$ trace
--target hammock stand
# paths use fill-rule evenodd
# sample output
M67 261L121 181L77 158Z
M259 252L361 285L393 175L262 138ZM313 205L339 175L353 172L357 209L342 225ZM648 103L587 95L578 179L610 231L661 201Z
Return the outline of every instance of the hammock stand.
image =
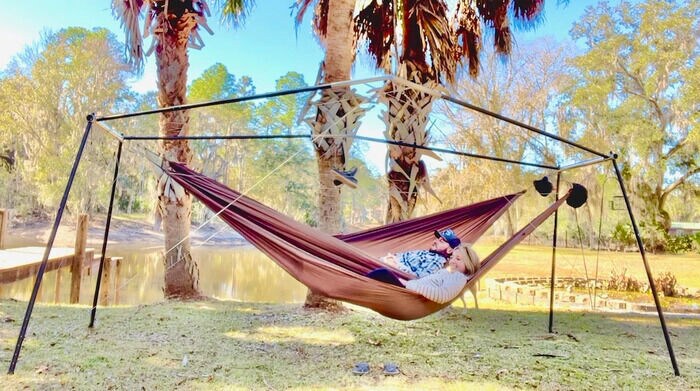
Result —
M249 96L121 114L101 116L92 113L87 116L85 129L62 196L30 297L7 374L14 374L40 285L47 266L48 260L78 167L93 125L95 125L114 137L118 142L113 180L94 299L89 327L93 327L112 213L123 143L132 140L151 140L166 139L171 140L297 138L308 138L310 135L264 136L187 136L177 137L127 136L110 128L106 123L112 120L211 106L227 104L308 92L315 92L337 87L342 87L379 82L389 82L398 83L435 96L467 109L478 112L570 146L582 152L586 152L596 157L567 165L548 165L474 154L460 151L432 148L419 145L359 136L355 135L356 139L435 151L476 158L548 169L556 171L556 188L560 189L561 177L564 172L583 167L611 162L622 194L651 290L673 370L676 377L680 375L663 312L641 237L632 209L621 172L617 163L618 155L612 152L604 154L567 139L474 105L470 103L442 92L431 90L425 87L395 76L382 76L367 79L329 83L301 88ZM556 258L558 213L554 208L554 218L549 316L549 333L553 332L553 307ZM471 278L475 280L488 270L488 263ZM557 202L564 199L556 193Z

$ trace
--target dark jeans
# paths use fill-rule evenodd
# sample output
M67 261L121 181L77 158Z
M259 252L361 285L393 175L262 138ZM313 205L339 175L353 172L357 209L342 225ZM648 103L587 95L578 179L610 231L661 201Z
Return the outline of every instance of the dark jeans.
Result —
M380 281L402 287L405 287L400 281L396 275L386 268L381 267L371 271L366 274L366 278L367 277Z

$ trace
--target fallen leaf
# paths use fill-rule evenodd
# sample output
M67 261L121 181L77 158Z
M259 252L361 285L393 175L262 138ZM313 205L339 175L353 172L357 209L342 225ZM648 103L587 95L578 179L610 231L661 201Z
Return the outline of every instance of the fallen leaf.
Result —
M500 380L501 376L508 373L508 370L506 369L501 369L497 371L496 375L496 379L499 380Z
M565 335L567 335L567 337L568 337L576 342L580 342L579 339L572 334L570 333L569 333Z
M564 357L559 355L547 353L536 353L531 356L536 357L542 357L551 358Z
M47 365L40 365L35 371L35 373L40 374L47 372L48 372L49 368L49 366Z

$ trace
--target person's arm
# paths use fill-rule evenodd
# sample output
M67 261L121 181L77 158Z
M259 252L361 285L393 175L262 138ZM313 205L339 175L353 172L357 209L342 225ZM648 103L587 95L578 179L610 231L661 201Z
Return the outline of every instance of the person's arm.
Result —
M444 269L439 272L417 279L403 282L407 289L417 292L430 300L439 303L446 303L457 297L462 291L467 282L467 278L464 274L457 272L450 272Z

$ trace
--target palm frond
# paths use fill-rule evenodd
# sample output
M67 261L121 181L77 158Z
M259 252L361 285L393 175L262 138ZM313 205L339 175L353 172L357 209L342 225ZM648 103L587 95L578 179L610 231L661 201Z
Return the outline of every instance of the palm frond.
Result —
M482 19L487 26L494 29L494 46L497 52L506 55L510 53L512 45L512 35L510 29L508 17L508 10L511 0L482 0L477 2L477 8Z
M513 0L513 11L515 18L527 21L531 21L537 18L541 13L543 9L544 5L544 0Z
M317 0L298 0L289 8L296 9L295 22L298 26L302 22L308 8L312 6Z
M456 23L455 31L457 38L458 51L457 56L459 61L465 58L468 60L468 65L469 73L472 77L476 77L479 71L480 61L479 57L482 46L481 44L482 36L481 22L477 13L475 0L460 0L457 5L455 17Z
M544 0L513 0L512 8L513 10L514 20L516 27L525 30L533 29L544 21Z
M328 14L329 0L297 0L295 4L291 7L296 9L295 22L297 28L301 23L308 9L315 3L315 7L313 23L315 33L320 40L322 40L326 37L328 22Z
M221 10L221 17L223 21L229 24L233 27L238 27L242 25L255 4L255 0L216 0L216 7Z
M448 82L453 82L455 76L457 64L457 58L456 54L457 48L447 17L448 9L447 4L443 1L426 1L422 2L416 2L413 9L408 10L409 14L415 13L415 20L425 46L423 50L427 49L429 51L432 71L436 80L442 79L443 75Z
M387 68L390 57L391 48L395 38L395 22L394 1L390 0L383 0L381 1L373 0L368 2L366 6L361 9L355 18L354 22L355 36L357 42L361 43L366 42L368 54L375 60L377 68Z
M133 64L140 72L143 68L143 39L141 31L139 27L139 19L142 8L145 2L144 0L112 0L112 10L115 17L120 21L125 33L126 50L129 63Z

